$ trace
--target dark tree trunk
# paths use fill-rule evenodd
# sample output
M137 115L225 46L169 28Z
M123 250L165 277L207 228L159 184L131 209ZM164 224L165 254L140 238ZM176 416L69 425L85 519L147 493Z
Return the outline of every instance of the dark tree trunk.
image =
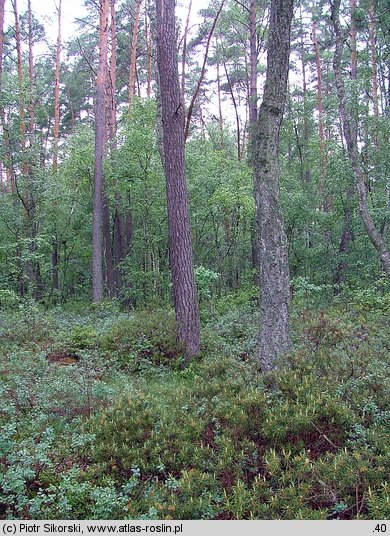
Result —
M157 18L157 59L159 74L162 107L164 163L166 178L170 258L172 275L173 295L178 331L178 341L184 345L186 358L190 358L199 352L200 338L199 314L193 266L193 256L190 229L188 202L188 196L185 173L184 146L185 141L183 128L184 120L181 104L176 42L175 5L175 0L157 0L156 4Z
M348 111L345 96L344 84L342 76L342 59L343 43L344 37L340 22L340 0L335 0L332 6L332 13L331 18L335 34L336 43L333 64L336 88L339 102L339 108L343 126L343 130L355 183L357 194L359 210L365 229L370 240L378 253L387 276L390 280L390 255L385 242L375 225L368 210L366 185L360 163L360 157L356 140L357 125Z
M107 81L107 65L108 25L109 0L100 0L99 50L99 62L96 85L95 124L95 152L94 175L93 210L92 263L92 302L97 303L103 299L102 240L102 227L103 205L102 201L103 189L103 167L104 145L106 137L106 109L105 100Z
M260 108L258 121L254 138L254 163L257 231L258 232L261 294L260 313L260 332L259 337L261 370L266 372L274 368L278 357L290 350L289 308L290 288L287 243L279 200L279 166L278 161L280 128L286 100L289 65L291 21L293 14L293 0L271 0L270 19L267 59L267 69L263 100Z

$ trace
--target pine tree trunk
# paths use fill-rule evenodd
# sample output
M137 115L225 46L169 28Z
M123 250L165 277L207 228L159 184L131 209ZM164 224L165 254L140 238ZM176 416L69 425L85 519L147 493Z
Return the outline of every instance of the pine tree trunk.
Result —
M360 165L360 157L356 140L357 125L349 113L347 109L344 86L342 75L342 59L343 43L344 37L340 22L340 0L335 0L332 6L332 12L331 19L335 34L335 50L333 64L336 88L339 102L340 115L342 119L344 137L346 141L347 149L355 182L355 187L357 192L359 211L364 227L371 242L377 251L381 260L384 270L390 280L390 255L385 242L376 227L368 210L366 185Z
M151 98L152 79L153 63L153 52L152 35L152 31L150 17L149 13L150 7L149 2L147 12L145 18L146 35L147 43L147 59L148 57L147 66L147 98Z
M193 256L190 229L187 186L185 174L183 116L181 104L176 42L175 0L157 0L156 4L157 18L157 60L159 73L163 124L163 146L167 193L170 262L172 275L173 295L178 331L178 341L184 345L186 358L190 358L199 352L200 336L200 329L198 305L193 266Z
M136 0L136 7L134 23L132 36L131 51L130 69L129 76L129 105L131 106L134 95L136 67L137 55L138 32L140 12L141 2L143 0Z
M258 232L261 295L260 312L259 356L262 371L267 372L275 367L277 358L290 350L289 307L290 289L287 242L279 200L279 178L280 174L278 161L280 128L283 116L287 93L287 84L289 65L291 20L293 15L293 0L271 0L267 61L267 69L264 93L254 138L254 165L257 233Z
M109 6L109 0L100 0L99 46L99 62L96 86L95 121L95 152L94 175L93 210L92 258L92 299L93 303L99 303L103 298L103 277L102 262L103 258L102 245L102 228L103 206L102 200L103 190L103 167L104 145L106 134L106 108L105 101L107 81L108 16Z

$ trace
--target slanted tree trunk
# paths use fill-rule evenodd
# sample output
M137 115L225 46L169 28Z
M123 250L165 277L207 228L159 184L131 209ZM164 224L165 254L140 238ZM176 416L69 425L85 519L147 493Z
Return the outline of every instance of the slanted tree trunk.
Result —
M363 173L360 164L360 157L356 140L357 125L352 116L348 110L345 95L344 83L342 76L342 54L344 37L340 22L340 0L334 0L331 13L331 19L335 34L335 49L333 63L334 74L337 93L339 104L340 115L342 120L344 136L346 141L347 150L355 182L355 186L357 193L359 212L368 237L378 253L387 276L390 280L390 255L385 242L375 225L368 210L366 186Z
M132 36L131 49L131 53L129 77L129 105L131 106L134 95L137 55L138 32L139 22L141 3L142 0L136 0L136 7L134 23Z
M290 288L287 242L279 200L279 166L278 161L280 129L287 95L287 83L289 67L291 21L293 14L293 0L271 0L266 79L263 98L253 142L256 209L256 218L259 248L259 262L261 293L260 312L259 355L262 372L267 372L275 367L277 358L290 350L289 306Z
M184 345L187 360L199 352L200 338L200 328L197 296L194 276L192 244L190 229L187 184L185 174L184 145L185 141L183 127L184 118L181 104L176 42L175 21L175 0L157 0L156 4L157 20L157 59L162 107L164 164L166 177L170 262L172 275L173 295L178 331L178 341Z
M96 85L95 122L95 152L94 175L93 208L92 262L92 303L99 303L103 298L103 279L102 260L103 256L102 247L102 227L103 205L102 201L103 189L103 167L104 145L106 134L106 110L105 99L107 83L108 14L109 10L109 0L100 0L99 43L99 61Z

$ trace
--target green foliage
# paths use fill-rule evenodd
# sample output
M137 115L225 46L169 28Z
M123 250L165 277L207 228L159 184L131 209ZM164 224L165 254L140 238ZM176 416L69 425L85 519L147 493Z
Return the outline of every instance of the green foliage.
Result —
M212 298L212 288L214 283L219 279L220 275L212 270L209 269L202 266L196 266L195 269L195 279L197 288L198 298L201 301Z
M182 357L183 349L176 339L176 323L173 311L169 310L145 310L118 322L102 337L101 344L102 349L106 351L114 351L120 358L123 364L144 368L150 365L164 365L174 363Z
M351 309L351 304L314 313L302 308L293 315L294 352L279 362L279 370L263 377L258 374L256 347L258 318L256 309L246 305L221 314L211 306L203 330L212 341L201 359L182 370L178 367L174 315L168 310L143 311L128 315L105 307L70 312L57 307L54 316L29 303L16 313L1 312L2 344L0 351L0 514L1 518L69 519L357 519L387 518L389 511L387 476L390 470L390 451L387 440L390 421L387 320L386 311ZM59 359L70 347L78 349L79 360L70 364ZM30 315L35 331L14 331Z

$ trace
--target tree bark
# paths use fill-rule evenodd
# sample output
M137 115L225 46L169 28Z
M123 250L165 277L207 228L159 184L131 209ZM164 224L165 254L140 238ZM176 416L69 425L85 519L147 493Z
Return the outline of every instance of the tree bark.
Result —
M95 152L94 175L93 208L92 262L92 303L99 303L103 298L102 241L102 227L103 205L102 201L103 189L103 167L104 145L106 134L106 108L105 101L107 81L107 70L108 22L109 0L100 0L99 44L99 63L97 75L96 90L95 117Z
M184 345L186 360L199 353L200 337L200 327L197 297L194 275L192 246L189 217L188 196L185 173L183 115L180 98L180 90L177 55L175 25L175 0L157 0L156 4L157 20L157 59L159 75L162 107L164 164L166 179L169 239L170 261L172 275L173 297L177 323L178 335L178 342Z
M360 160L358 148L356 141L357 124L348 112L342 75L342 69L343 33L340 22L340 0L334 0L332 6L331 19L335 34L335 49L333 63L334 74L340 113L342 120L344 136L346 141L348 154L355 182L358 200L359 212L368 237L378 253L387 276L390 280L390 255L385 242L376 227L368 210L366 186L363 173L360 166Z
M280 128L283 116L287 93L287 85L289 66L291 21L293 16L293 0L271 0L266 77L263 100L260 109L254 139L254 164L256 211L256 218L259 248L260 281L261 291L260 315L259 352L261 371L266 372L275 367L277 358L290 350L289 306L290 289L287 242L279 200L279 179L280 173L278 160Z

